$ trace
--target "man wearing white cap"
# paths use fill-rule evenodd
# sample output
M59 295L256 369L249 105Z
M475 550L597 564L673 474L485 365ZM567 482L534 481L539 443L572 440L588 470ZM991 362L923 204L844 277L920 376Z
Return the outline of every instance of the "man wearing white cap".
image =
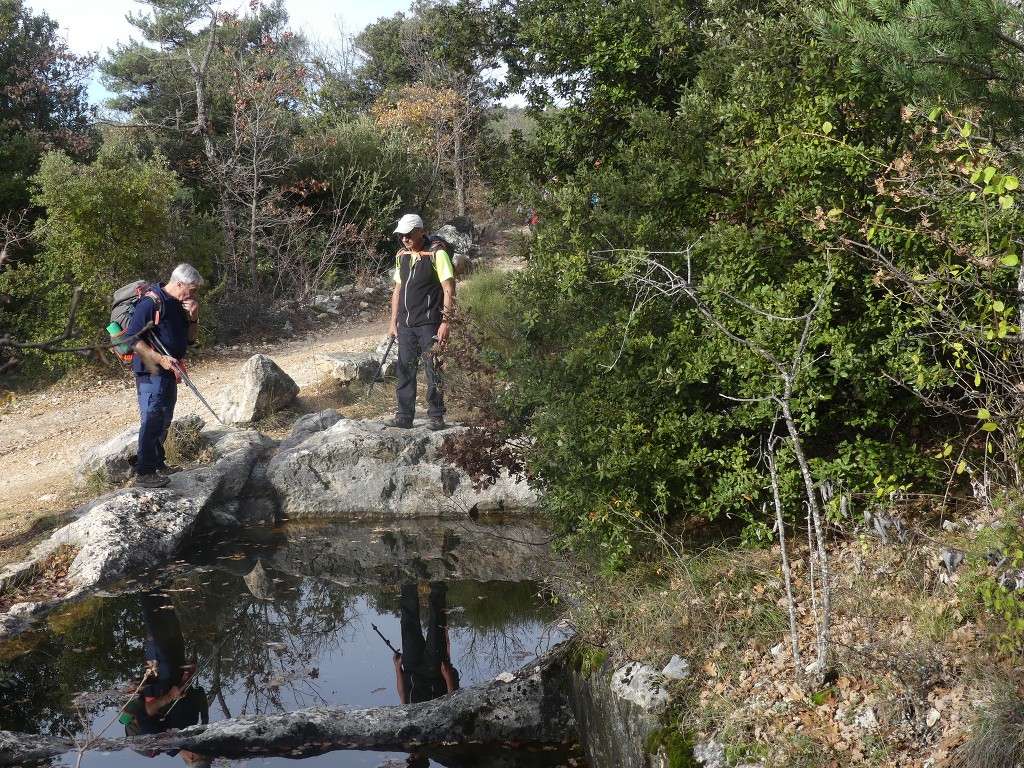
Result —
M396 256L389 337L399 339L396 394L397 410L395 417L388 422L391 427L412 428L415 410L417 365L423 356L427 387L427 427L433 431L447 427L444 421L445 408L439 370L435 365L433 349L435 343L444 344L449 332L447 320L454 303L454 272L450 256L441 240L427 237L421 217L415 214L407 214L400 219L394 231L401 238L403 246Z

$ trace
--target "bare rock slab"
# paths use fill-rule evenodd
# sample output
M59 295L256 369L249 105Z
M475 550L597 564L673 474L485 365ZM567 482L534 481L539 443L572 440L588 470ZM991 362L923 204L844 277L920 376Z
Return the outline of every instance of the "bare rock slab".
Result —
M537 495L525 482L506 476L493 486L477 491L467 473L443 461L437 453L445 437L464 428L452 427L442 432L432 432L422 427L407 429L390 428L381 422L342 420L298 444L281 451L267 465L267 479L277 494L283 513L290 517L343 518L368 517L463 517L472 514L502 511L524 512L536 509Z

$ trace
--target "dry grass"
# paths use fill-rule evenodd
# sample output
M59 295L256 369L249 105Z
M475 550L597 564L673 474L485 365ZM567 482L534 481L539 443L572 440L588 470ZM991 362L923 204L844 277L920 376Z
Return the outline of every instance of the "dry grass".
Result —
M992 636L999 631L972 602L968 567L948 576L938 554L943 543L924 537L909 545L885 544L870 537L837 534L830 548L832 580L832 661L825 675L810 675L794 666L786 600L778 550L715 549L672 559L622 575L573 574L570 619L584 641L604 648L616 661L641 660L661 666L675 653L689 660L693 676L675 687L670 722L684 732L726 743L732 764L755 759L767 768L871 766L877 768L960 766L1014 768L1024 756L1024 674L1016 671L1015 659L995 650ZM806 549L797 545L790 554L796 598L799 645L803 666L815 660L816 621L807 585Z

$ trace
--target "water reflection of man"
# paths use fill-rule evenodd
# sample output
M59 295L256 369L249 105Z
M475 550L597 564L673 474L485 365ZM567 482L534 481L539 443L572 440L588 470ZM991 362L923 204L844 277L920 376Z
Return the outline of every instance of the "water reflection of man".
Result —
M167 594L162 592L147 592L141 598L146 639L146 660L155 673L147 678L140 692L136 694L125 708L124 722L126 735L150 734L185 728L201 722L206 725L209 721L208 703L203 687L189 683L196 670L196 663L186 663L184 640L176 612ZM180 754L186 766L200 768L210 765L211 760L188 750L179 750L168 754Z
M402 644L403 652L394 654L398 695L403 704L422 702L438 698L459 688L459 673L451 664L450 651L450 640L447 627L446 584L439 582L431 582L428 600L428 623L424 634L421 619L417 584L402 584L399 604Z

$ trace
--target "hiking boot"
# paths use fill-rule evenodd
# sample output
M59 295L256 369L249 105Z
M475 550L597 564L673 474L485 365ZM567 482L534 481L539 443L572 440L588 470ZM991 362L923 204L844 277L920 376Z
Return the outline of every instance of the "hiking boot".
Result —
M413 425L413 420L397 416L385 422L387 426L404 429L410 429Z
M137 476L134 484L139 487L150 488L157 488L165 486L169 483L169 478L158 474L154 473L141 474Z
M168 477L181 471L182 467L175 465L164 465L157 468L157 474L162 475L160 476Z
M429 418L426 425L431 431L439 431L447 428L448 426L442 417L438 416L434 416Z

